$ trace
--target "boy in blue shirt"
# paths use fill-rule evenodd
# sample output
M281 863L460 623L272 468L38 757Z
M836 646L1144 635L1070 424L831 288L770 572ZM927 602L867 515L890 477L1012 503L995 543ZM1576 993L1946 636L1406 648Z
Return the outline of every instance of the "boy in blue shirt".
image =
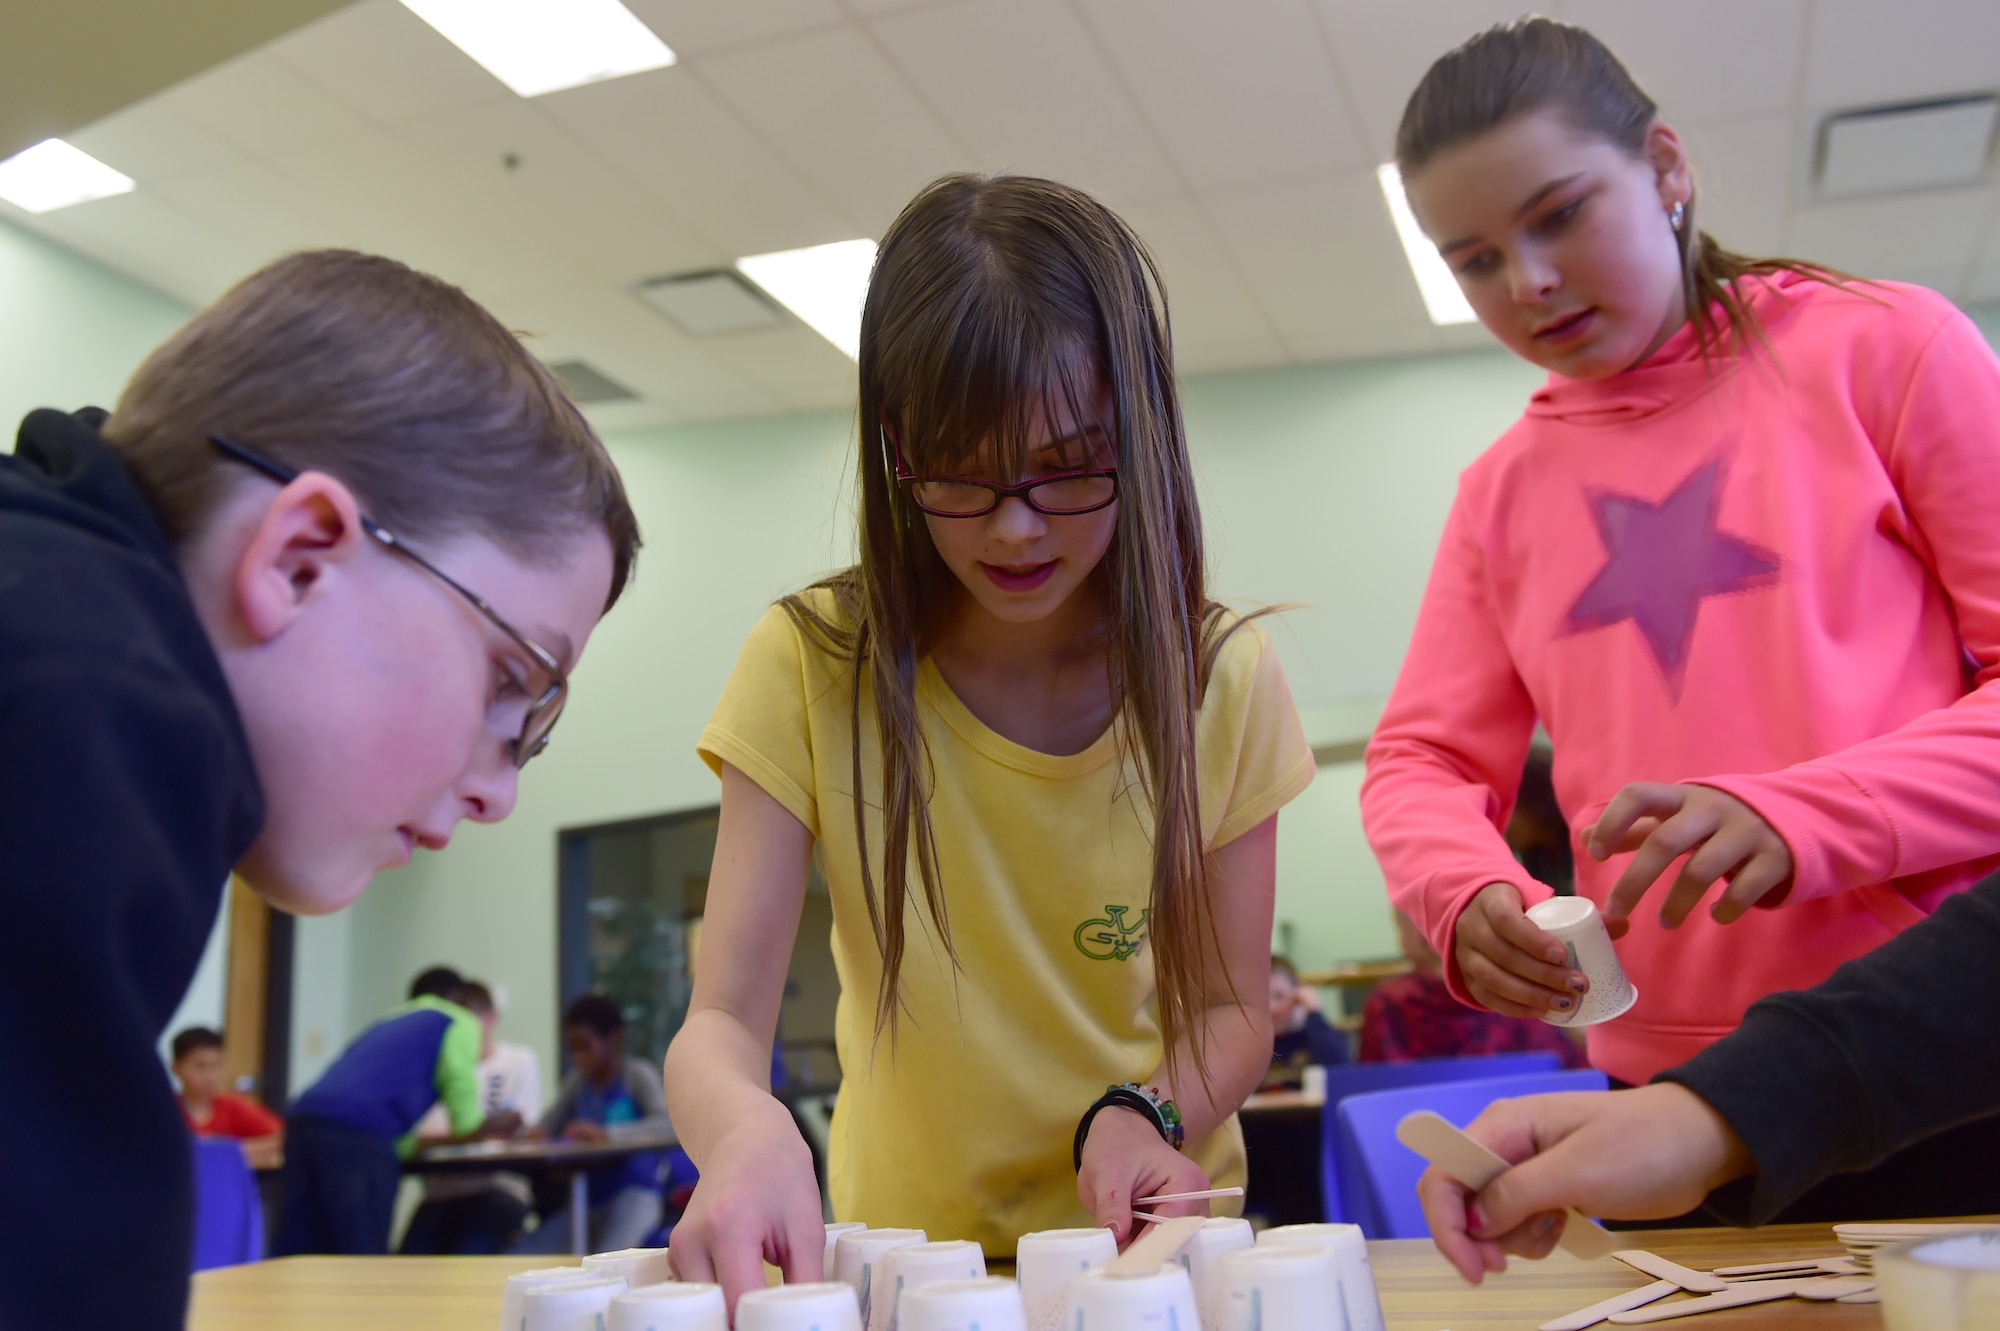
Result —
M637 525L608 455L554 376L505 327L455 287L389 260L340 250L292 254L248 278L186 324L139 366L113 411L33 412L0 462L0 957L0 1174L8 1193L0 1215L0 1327L180 1331L194 1243L189 1140L155 1044L191 981L232 870L273 907L312 915L348 905L377 871L444 844L459 820L498 821L513 808L519 767L545 743L590 630L622 589L637 550ZM105 1215L135 1217L118 1233L117 1279L104 1279Z
M283 1205L273 1255L321 1254L386 1255L402 1164L414 1148L415 1126L434 1104L443 1104L455 1136L511 1135L521 1127L518 1114L485 1117L481 1107L477 1073L483 1034L479 1019L459 1001L464 989L451 972L439 968L417 977L408 1003L384 1016L362 1033L292 1105L282 1178Z

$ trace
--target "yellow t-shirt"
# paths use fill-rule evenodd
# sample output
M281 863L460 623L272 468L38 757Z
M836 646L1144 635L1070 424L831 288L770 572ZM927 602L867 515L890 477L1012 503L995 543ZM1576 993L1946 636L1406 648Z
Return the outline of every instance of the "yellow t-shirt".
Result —
M1023 1232L1092 1223L1077 1198L1071 1146L1077 1118L1110 1084L1147 1079L1162 1061L1150 950L1143 948L1150 894L1152 815L1111 731L1078 755L1052 756L1013 743L981 723L951 691L929 658L918 669L919 718L936 772L930 807L951 934L964 968L957 976L927 924L920 883L912 868L901 991L906 1009L895 1037L873 1038L880 963L863 894L852 806L851 672L774 606L751 632L698 749L711 768L734 765L790 811L816 837L833 907L833 950L841 987L835 1030L844 1079L831 1129L830 1184L835 1215L875 1226L923 1227L933 1238L972 1239L1006 1257ZM1222 649L1196 723L1202 842L1210 851L1252 830L1306 788L1316 769L1280 664L1255 623L1237 631ZM880 752L870 683L863 678L860 726L872 864L881 863ZM1241 1184L1245 1172L1241 1131L1234 1118L1187 1149L1218 1185ZM822 613L834 615L831 594L812 592Z

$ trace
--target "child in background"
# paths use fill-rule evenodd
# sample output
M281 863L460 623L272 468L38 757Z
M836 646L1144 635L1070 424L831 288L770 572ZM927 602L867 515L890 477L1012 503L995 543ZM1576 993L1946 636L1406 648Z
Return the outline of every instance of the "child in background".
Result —
M1383 981L1372 990L1364 1006L1359 1056L1361 1062L1402 1062L1422 1059L1539 1051L1557 1052L1567 1068L1583 1067L1587 1061L1582 1043L1562 1029L1538 1020L1508 1016L1465 1004L1451 994L1439 955L1403 911L1393 911L1400 948L1412 965L1412 972Z
M255 1101L228 1093L222 1035L205 1027L190 1027L176 1034L171 1045L171 1073L179 1084L180 1109L190 1131L200 1137L222 1137L238 1139L251 1168L274 1168L282 1154L284 1120Z
M1266 1087L1297 1087L1307 1066L1338 1066L1352 1061L1346 1036L1329 1022L1321 1010L1318 991L1300 984L1295 967L1286 957L1273 955L1270 961L1269 993L1273 1041L1272 1062L1262 1084Z
M282 1176L283 1202L273 1255L321 1254L376 1255L387 1253L402 1162L415 1147L415 1126L434 1103L443 1103L456 1140L513 1135L522 1126L519 1114L483 1114L476 1071L482 1044L482 1024L462 1005L463 988L435 972L418 977L412 1001L384 1016L359 1035L291 1107L288 1144Z
M832 898L842 1088L831 1134L829 1177L836 1217L972 1239L1001 1257L1023 1232L1093 1222L1130 1237L1132 1198L1243 1180L1244 1158L1234 1112L1269 1067L1268 967L1277 811L1309 784L1315 768L1277 657L1264 634L1207 598L1200 523L1157 273L1130 228L1088 195L1042 179L948 176L923 190L884 235L865 302L859 351L860 564L770 609L750 635L699 749L722 780L721 821L691 1013L667 1056L674 1119L703 1177L673 1238L682 1277L761 1288L766 1258L795 1280L820 1278L823 1216L809 1148L768 1086L770 1051L812 857L817 852Z
M111 413L35 411L0 464L0 951L0 1172L9 1196L0 1213L0 1326L178 1330L184 1323L194 1210L191 1151L156 1044L195 972L232 868L266 902L294 913L332 912L359 896L375 872L443 843L459 820L498 821L514 806L518 766L541 748L590 631L623 586L637 547L637 528L608 455L555 377L499 322L455 288L385 258L326 250L285 257L233 288L146 358ZM117 1279L104 1279L104 1216L139 1217L117 1237Z
M515 1237L534 1200L530 1182L517 1173L438 1174L426 1180L425 1197L411 1217L398 1251L404 1255L489 1255L503 1252ZM458 987L458 1000L480 1023L482 1042L476 1073L482 1112L490 1122L511 1114L522 1120L539 1119L542 1105L539 1063L532 1048L500 1042L494 1037L499 1015L491 989L477 980L466 980ZM442 1103L433 1106L417 1127L418 1146L452 1139L448 1114Z
M1893 282L1859 282L1800 261L1745 259L1699 230L1693 175L1680 139L1609 51L1583 30L1537 18L1491 30L1436 62L1410 99L1396 148L1412 207L1482 321L1511 351L1552 372L1523 418L1463 474L1400 680L1370 747L1362 811L1393 896L1442 955L1454 994L1510 1016L1570 1010L1587 982L1524 910L1550 894L1510 857L1499 833L1538 717L1553 740L1555 790L1581 842L1576 891L1601 906L1639 998L1630 1014L1589 1031L1590 1060L1621 1083L1642 1083L1730 1032L1763 994L1808 987L1912 925L1995 866L2000 829L2000 364L1974 324L1937 293ZM1991 1123L1939 1138L1882 1166L1883 1179L1930 1174L1934 1215L2000 1210L2000 1142Z
M531 1134L582 1142L604 1142L623 1132L672 1132L661 1075L649 1061L624 1055L624 1017L616 1003L602 994L586 994L573 1001L564 1014L562 1036L573 1067L555 1101ZM613 1251L641 1245L663 1219L662 1177L665 1152L647 1152L592 1170L588 1177L590 1251ZM515 1247L517 1253L558 1253L570 1250L570 1214L566 1208L544 1219L539 1229Z

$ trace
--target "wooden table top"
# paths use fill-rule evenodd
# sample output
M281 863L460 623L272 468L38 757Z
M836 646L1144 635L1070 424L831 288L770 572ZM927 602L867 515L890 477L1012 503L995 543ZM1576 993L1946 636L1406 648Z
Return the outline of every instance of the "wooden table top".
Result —
M515 1139L426 1147L403 1163L404 1172L420 1174L473 1173L505 1168L523 1172L541 1169L589 1167L644 1153L670 1149L678 1145L677 1137L668 1131L617 1136L603 1142Z
M562 1263L560 1258L296 1257L196 1274L189 1331L494 1331L507 1274ZM1585 1264L1560 1253L1541 1263L1515 1261L1509 1271L1477 1288L1465 1285L1426 1239L1370 1243L1371 1258L1389 1331L1531 1331L1542 1322L1650 1281L1611 1259ZM1632 1243L1696 1268L1842 1253L1828 1225L1767 1227L1756 1231L1721 1229L1634 1232ZM1880 1331L1879 1307L1785 1300L1716 1313L1683 1323L1695 1331L1756 1327L1771 1331Z

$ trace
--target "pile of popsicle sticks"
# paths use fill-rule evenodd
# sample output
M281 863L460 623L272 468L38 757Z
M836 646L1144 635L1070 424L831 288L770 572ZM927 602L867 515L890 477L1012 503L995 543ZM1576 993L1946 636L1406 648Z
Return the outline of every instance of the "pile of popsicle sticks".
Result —
M1655 1277L1655 1282L1542 1324L1540 1331L1579 1331L1606 1321L1620 1325L1647 1324L1787 1298L1858 1303L1879 1301L1874 1280L1861 1264L1849 1256L1718 1268L1708 1272L1698 1271L1644 1250L1620 1250L1611 1255L1637 1270ZM1691 1297L1673 1299L1683 1292Z

